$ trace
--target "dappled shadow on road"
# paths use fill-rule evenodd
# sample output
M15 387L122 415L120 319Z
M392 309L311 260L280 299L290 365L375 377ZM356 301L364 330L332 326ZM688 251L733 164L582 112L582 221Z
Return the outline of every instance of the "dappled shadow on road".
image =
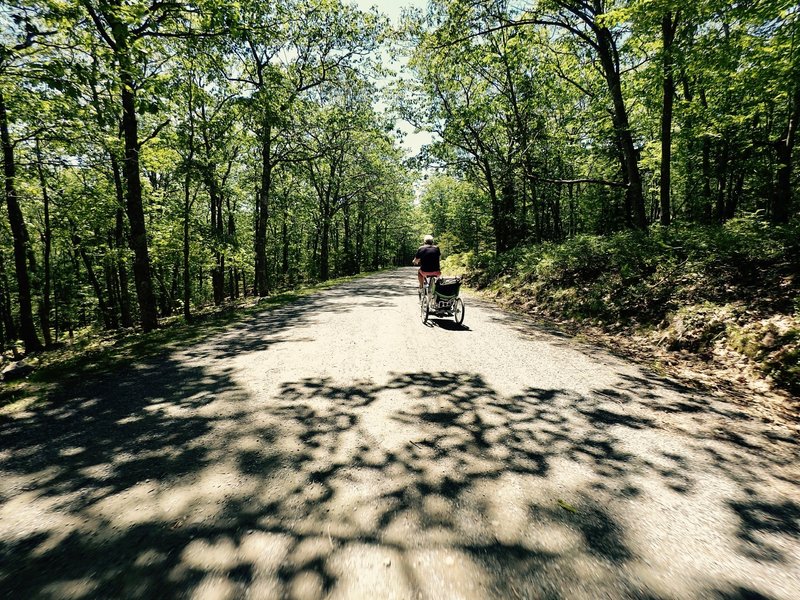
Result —
M359 280L252 318L189 349L132 366L102 381L72 382L40 410L0 422L0 588L8 597L255 598L636 598L788 598L796 580L800 542L796 442L774 430L754 422L731 405L663 381L650 381L623 369L585 394L542 386L502 392L485 377L472 372L391 372L381 380L341 381L331 376L287 380L261 370L264 380L242 384L232 363L235 357L314 339L319 320L365 305L381 311L414 286L396 286L390 275Z
M265 350L270 346L284 341L280 334L289 328L293 331L293 341L307 341L315 338L314 328L320 315L344 314L358 307L367 306L378 314L381 310L397 308L392 299L401 296L413 297L413 285L397 286L397 276L389 272L367 278L354 280L337 286L320 293L300 298L290 304L246 319L223 334L216 336L206 344L199 345L184 354L190 358L226 361L242 354ZM308 332L305 340L296 335L297 330Z
M3 423L0 433L0 468L3 478L0 512L0 585L11 597L239 597L336 597L674 598L673 582L661 580L661 573L681 568L684 596L786 598L797 563L799 505L790 496L774 489L775 475L792 468L790 442L775 443L745 423L718 435L693 419L708 408L691 396L670 404L662 388L622 377L619 387L598 389L585 397L564 390L530 387L510 396L501 394L474 372L394 373L385 381L342 382L326 377L283 382L274 397L254 399L243 392L223 365L200 367L166 358L131 370L104 384L89 383L61 396L41 412ZM224 356L237 344L258 349L263 341L237 334L210 340L204 352ZM308 318L301 307L270 316L270 334ZM744 567L736 572L723 570L726 559ZM708 519L687 517L700 504ZM782 490L798 490L787 474Z

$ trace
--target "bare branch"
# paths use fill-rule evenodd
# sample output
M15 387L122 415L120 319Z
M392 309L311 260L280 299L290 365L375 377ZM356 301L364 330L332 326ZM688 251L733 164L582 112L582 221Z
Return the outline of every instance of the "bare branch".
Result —
M140 148L156 137L160 131L164 129L171 121L168 120L161 123L145 138L139 142L138 147Z
M541 177L534 175L529 176L535 180L541 182L559 184L575 184L586 183L610 186L610 187L625 188L629 187L629 183L611 181L594 178L583 178L567 180L565 179L553 179Z
M117 50L117 44L107 31L106 28L97 12L93 8L88 0L84 0L83 3L96 27L101 36L111 49L115 51Z

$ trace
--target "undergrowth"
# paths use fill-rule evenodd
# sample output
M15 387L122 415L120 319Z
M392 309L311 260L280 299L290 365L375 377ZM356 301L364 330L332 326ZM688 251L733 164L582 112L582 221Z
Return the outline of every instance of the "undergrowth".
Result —
M800 350L797 343L800 338L800 229L798 225L775 227L755 217L734 219L721 226L674 225L668 228L655 227L649 232L626 231L610 236L579 235L560 244L548 243L526 246L501 255L467 253L447 258L445 270L464 274L466 282L526 311L546 317L587 322L615 331L649 332L656 342L672 350L710 356L720 342L755 363L760 371L781 386L795 392L800 391Z

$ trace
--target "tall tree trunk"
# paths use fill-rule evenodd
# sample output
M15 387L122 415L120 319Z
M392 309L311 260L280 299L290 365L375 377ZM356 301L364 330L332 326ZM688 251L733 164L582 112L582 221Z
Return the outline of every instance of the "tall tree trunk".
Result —
M288 214L285 208L283 212L282 229L281 233L282 239L282 261L281 272L284 280L284 284L288 284L289 262L289 247L288 220Z
M787 223L792 215L792 188L793 152L800 115L800 84L796 83L793 98L793 105L786 128L782 136L774 145L776 151L778 168L775 194L772 211L772 220L777 223Z
M344 275L352 275L355 273L354 268L354 262L353 245L351 236L350 208L349 203L342 208L343 232L344 260Z
M184 198L183 207L183 245L182 249L183 269L183 314L186 322L190 322L192 318L191 309L191 301L192 289L190 263L190 220L193 201L191 194L191 175L193 167L195 149L194 144L194 138L195 132L193 94L194 81L191 77L188 94L188 105L189 137L188 141L189 151L186 161L185 175L183 185Z
M83 245L82 240L77 233L72 233L72 239L75 251L78 253L83 263L93 289L97 298L102 320L105 329L112 329L112 322L110 318L108 308L102 288L94 270L92 262Z
M170 314L172 314L177 303L181 265L181 261L176 259L173 263L170 292Z
M355 256L357 272L360 272L364 262L364 240L366 221L366 216L365 201L360 199L358 202L356 242Z
M222 221L221 208L222 202L214 173L213 166L208 166L209 172L207 175L207 186L209 191L211 224L211 233L214 244L214 266L212 270L212 286L214 303L217 307L224 301L224 256L221 249L222 245Z
M115 329L119 328L120 323L119 316L119 286L114 267L114 262L112 257L106 257L103 264L105 282L109 300L109 315L111 322L111 326ZM109 239L109 247L113 252L113 239Z
M236 245L236 227L234 214L235 212L235 202L232 209L230 199L230 195L226 195L225 200L227 216L227 224L225 233L227 242L235 249ZM228 263L228 267L230 282L230 299L238 298L238 275L236 266L231 259Z
M122 122L125 150L125 158L123 169L126 185L126 206L130 229L130 247L134 254L134 277L140 313L140 322L145 333L158 327L156 301L153 288L144 212L139 162L138 120L136 110L135 86L132 75L132 66L128 47L126 25L115 21L114 34L117 45L116 54L119 66L122 108Z
M119 283L119 297L121 322L122 326L128 328L133 327L133 320L131 312L131 304L129 290L129 281L125 255L124 214L122 205L119 205L116 212L115 240L117 253L117 272Z
M718 182L715 215L718 222L723 222L725 219L725 196L728 179L728 167L730 155L730 141L724 141L718 158L717 167L717 178Z
M2 283L2 295L0 298L0 311L2 311L2 319L6 335L9 341L13 341L17 339L17 328L13 318L13 314L11 302L11 296L7 273L5 267L5 260L3 252L0 250L0 283Z
M507 247L503 218L497 191L492 171L490 166L487 163L483 169L487 185L490 200L492 213L492 220L495 237L495 250L498 254L505 251Z
M373 270L377 270L380 266L380 223L376 223L375 228L374 237L375 244L373 260Z
M667 11L662 17L663 66L663 103L661 123L661 155L660 178L660 222L662 226L669 226L671 221L671 150L673 106L675 91L672 49L676 31L680 17L680 9L678 9L673 20L672 11Z
M27 257L29 250L29 240L27 230L19 203L15 186L16 168L12 145L9 133L7 111L4 96L0 89L0 140L2 145L6 200L10 227L13 239L14 259L18 285L18 296L20 320L20 332L24 345L26 353L41 351L42 345L36 332L33 318L31 300L31 287L29 278Z
M327 213L327 208L322 217L322 226L320 246L320 255L319 278L321 281L325 281L329 279L329 255L330 233L330 218Z
M43 167L40 145L38 139L35 145L37 160L37 168L43 200L43 208L44 230L42 238L44 249L43 265L44 273L42 307L40 313L41 325L46 348L52 346L50 318L51 304L51 261L52 233L50 219L50 199Z
M612 100L613 110L613 121L617 134L624 161L624 168L628 185L627 194L633 214L633 220L636 227L645 231L648 225L645 207L641 175L638 164L638 156L634 143L627 110L622 92L621 80L619 66L616 57L616 45L610 31L604 27L596 27L597 49Z
M516 242L515 203L516 190L513 170L510 164L506 164L502 176L500 195L500 220L502 224L504 244L503 245L505 250L512 248Z
M189 237L191 204L191 195L190 184L191 178L189 168L187 170L184 181L183 225L183 246L182 250L183 264L183 313L184 317L187 322L191 322L191 297L192 291L190 265L190 241Z
M272 132L268 115L265 115L262 134L261 147L261 173L260 192L257 199L257 212L255 238L255 265L256 293L260 296L266 296L268 292L267 265L266 243L272 173L273 164L271 152L272 148L271 139Z
M704 133L702 139L702 164L703 186L703 199L704 197L703 212L704 218L706 222L712 221L713 207L711 184L711 161L712 141L710 135ZM701 89L699 95L702 108L707 110L708 106L705 90Z

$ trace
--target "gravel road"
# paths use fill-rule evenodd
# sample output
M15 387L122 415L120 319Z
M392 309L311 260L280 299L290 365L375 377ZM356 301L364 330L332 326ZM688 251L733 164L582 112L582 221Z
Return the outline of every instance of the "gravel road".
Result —
M753 420L734 403L679 387L603 351L555 334L467 295L465 328L443 319L424 326L418 315L414 269L400 269L348 283L252 318L192 346L125 369L101 381L86 381L64 390L49 404L0 423L0 598L133 598L597 599L800 599L800 446L782 426Z

